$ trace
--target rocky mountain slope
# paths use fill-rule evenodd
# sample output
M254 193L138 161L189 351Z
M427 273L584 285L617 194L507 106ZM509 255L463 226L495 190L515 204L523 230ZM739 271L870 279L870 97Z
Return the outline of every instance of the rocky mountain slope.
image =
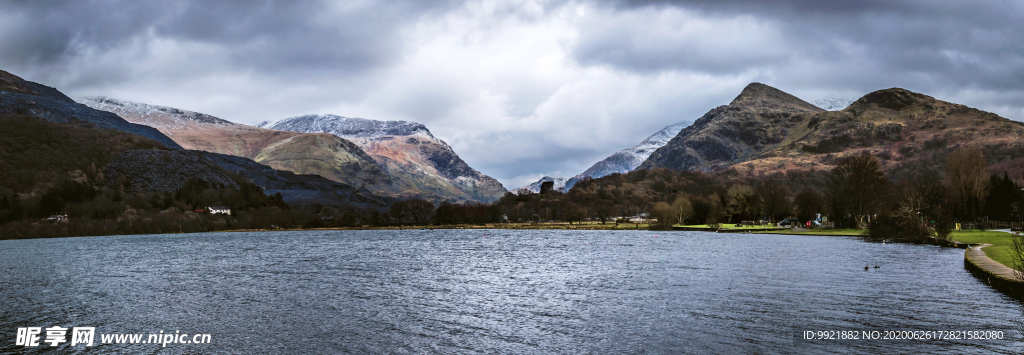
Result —
M96 109L114 113L130 122L144 125L158 129L186 149L198 150L247 158L275 169L290 171L298 174L319 175L334 181L385 194L393 193L397 191L389 176L377 166L376 162L360 148L347 140L328 134L308 134L267 129L234 123L206 114L166 107L125 101L102 97L90 97L77 100L83 104Z
M391 176L394 182L400 189L399 196L419 196L436 202L445 200L458 202L472 200L482 202L489 202L501 197L507 191L498 181L477 171L464 162L445 142L433 136L425 126L419 123L403 121L380 121L331 115L306 115L273 122L260 124L275 130L310 133L328 133L350 140L360 147L377 162L380 167Z
M654 152L639 168L644 169L655 167L662 167L674 170L691 170L710 171L753 158L763 151L784 143L791 129L797 125L805 115L826 111L788 94L764 84L754 83L747 86L730 104L713 109L681 132L668 143Z
M94 109L78 103L66 96L56 89L22 79L5 71L0 70L0 114L18 114L42 118L52 122L73 124L90 127L112 129L135 134L152 139L172 149L182 149L177 143L157 130L144 125L130 123L118 116L104 111Z
M710 111L649 157L638 169L660 167L675 170L732 171L736 174L758 174L781 171L830 169L838 157L865 152L879 157L888 173L898 175L904 170L939 169L946 155L956 147L966 145L981 148L990 162L998 162L1020 155L1024 150L1019 141L1024 132L1024 123L1008 120L997 115L898 88L879 90L863 96L841 111L826 111L767 85L754 83L747 86L739 96L729 104Z
M169 192L177 190L190 178L197 177L205 181L226 186L238 187L236 181L248 181L263 187L267 194L281 193L286 202L295 204L316 203L328 205L366 207L374 208L388 205L392 200L377 196L368 191L313 175L300 175L287 171L277 170L245 158L201 151L185 150L168 151L152 150L132 150L125 152L104 167L103 172L107 179L107 184L113 186L120 185L132 191Z

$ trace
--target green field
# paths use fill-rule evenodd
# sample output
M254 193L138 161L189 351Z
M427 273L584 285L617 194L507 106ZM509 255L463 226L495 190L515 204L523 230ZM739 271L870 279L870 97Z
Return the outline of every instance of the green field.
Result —
M970 230L968 231L955 231L950 235L951 240L960 242L973 244L988 243L993 245L984 248L983 250L988 257L1006 266L1013 267L1013 262L1009 252L1012 245L1012 237L1010 233L1002 232L986 231Z

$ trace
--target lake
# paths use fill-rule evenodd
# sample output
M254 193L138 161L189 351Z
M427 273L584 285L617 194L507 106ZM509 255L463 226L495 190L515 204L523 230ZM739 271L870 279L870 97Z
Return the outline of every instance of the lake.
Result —
M724 234L662 231L405 230L401 231L322 231L119 236L0 241L0 352L168 353L292 354L297 353L510 353L514 354L745 353L1017 353L1024 345L1014 325L1023 318L1020 303L986 285L964 269L963 250L932 246L870 243L847 237ZM95 326L96 343L102 333L209 333L210 344L106 344L29 348L15 345L17 327ZM1001 331L1004 339L803 339L806 331L854 331L857 335L895 331Z

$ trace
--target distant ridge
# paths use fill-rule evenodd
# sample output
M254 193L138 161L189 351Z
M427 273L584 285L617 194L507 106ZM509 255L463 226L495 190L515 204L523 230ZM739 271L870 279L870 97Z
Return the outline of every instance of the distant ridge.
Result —
M109 112L94 109L78 103L68 97L56 89L22 79L5 71L0 70L0 113L13 114L20 114L42 118L55 123L67 123L111 129L135 134L155 140L172 149L183 149L176 142L154 128L143 125L130 123L118 116Z

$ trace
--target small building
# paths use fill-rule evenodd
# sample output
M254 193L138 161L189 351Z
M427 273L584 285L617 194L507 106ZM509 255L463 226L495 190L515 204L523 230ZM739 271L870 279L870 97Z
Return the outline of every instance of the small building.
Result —
M49 216L46 220L53 221L67 221L68 217L66 213L62 214L57 214Z
M231 212L229 207L223 206L214 206L206 208L208 209L210 214L220 214L231 215Z
M545 181L541 183L540 192L542 194L549 192L554 190L554 181Z

